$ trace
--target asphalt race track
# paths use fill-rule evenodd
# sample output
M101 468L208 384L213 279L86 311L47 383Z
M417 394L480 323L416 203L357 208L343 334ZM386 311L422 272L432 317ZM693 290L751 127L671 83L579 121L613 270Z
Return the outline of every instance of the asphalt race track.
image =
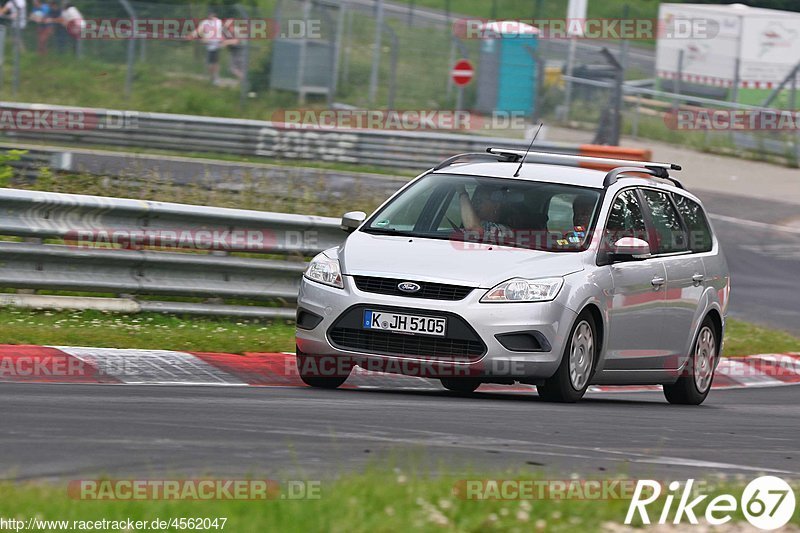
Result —
M722 245L731 272L731 294L730 315L737 318L789 331L800 336L800 292L797 285L800 272L800 214L796 205L774 201L769 201L702 191L697 193L710 213L712 223Z
M800 386L715 390L701 407L668 406L660 392L591 393L578 405L548 404L529 393L481 393L465 398L442 391L413 391L388 388L324 391L293 387L238 387L77 385L5 383L0 385L4 417L0 471L7 479L72 479L99 475L155 477L171 474L233 476L246 474L311 478L360 469L374 463L435 469L443 464L458 470L531 468L550 476L622 474L676 479L717 473L752 477L757 472L800 476L800 446L795 435L800 423ZM800 265L800 233L775 228L797 227L797 206L704 192L699 194L707 206L729 261L732 275L731 315L800 333L800 303L796 286Z
M376 462L407 468L414 466L434 469L444 464L458 471L517 468L533 469L547 476L626 474L674 479L715 474L754 476L756 472L799 475L800 444L795 437L800 418L797 402L800 386L713 391L702 407L669 406L658 392L590 395L577 405L547 404L531 394L479 393L469 398L436 391L346 390L325 391L302 388L22 384L5 383L0 389L4 415L0 468L7 479L79 479L94 475L156 477L170 474L233 476L250 474L313 479L362 468Z

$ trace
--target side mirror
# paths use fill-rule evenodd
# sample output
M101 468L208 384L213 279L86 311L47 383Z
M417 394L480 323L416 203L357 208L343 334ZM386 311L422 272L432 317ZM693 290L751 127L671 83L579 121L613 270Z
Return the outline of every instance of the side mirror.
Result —
M341 228L349 233L354 231L365 221L367 216L366 213L359 211L351 211L353 212L348 212L343 215L341 221Z
M615 242L609 253L611 261L635 261L648 259L651 255L649 243L645 240L633 237L624 237Z

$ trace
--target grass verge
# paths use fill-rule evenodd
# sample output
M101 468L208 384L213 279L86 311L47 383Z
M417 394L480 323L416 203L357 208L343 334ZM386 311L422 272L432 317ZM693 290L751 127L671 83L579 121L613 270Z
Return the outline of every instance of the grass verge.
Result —
M748 355L770 353L800 352L800 339L786 332L738 320L728 319L725 339L724 354L730 356Z
M9 308L0 308L0 323L4 324L0 334L0 344L23 344L83 346L221 352L230 353L289 351L294 350L294 325L288 322L190 316L177 316L152 313L129 315L105 313L97 311L44 311ZM729 320L725 341L725 355L734 356L770 353L800 352L800 339L784 332L736 320Z
M241 319L202 317L184 317L153 313L145 313L130 315L105 313L97 311L37 311L4 307L0 312L0 321L3 325L0 335L0 344L24 344L177 350L182 351L200 351L234 353L294 351L294 324L283 321L262 321L251 319Z
M225 531L408 531L597 531L624 522L631 496L603 500L581 499L524 499L520 500L466 499L466 490L456 494L454 488L467 480L517 480L532 484L540 476L505 472L488 476L471 474L459 475L446 473L436 476L411 474L376 468L361 474L347 474L333 481L305 480L306 486L318 486L320 495L315 499L289 499L288 482L278 480L283 499L248 501L86 501L71 499L63 486L39 484L0 484L0 516L27 519L79 521L110 520L138 520L150 522L155 519L196 518L226 519ZM701 491L709 496L694 508L699 520L704 521L705 506L716 495L728 493L741 502L742 485L705 483ZM664 502L665 488L660 499L647 507L651 520L658 520ZM740 504L732 514L733 522L745 521ZM800 525L800 516L796 512L791 523ZM470 493L488 495L489 490ZM669 520L676 511L673 504ZM633 526L642 526L634 520Z

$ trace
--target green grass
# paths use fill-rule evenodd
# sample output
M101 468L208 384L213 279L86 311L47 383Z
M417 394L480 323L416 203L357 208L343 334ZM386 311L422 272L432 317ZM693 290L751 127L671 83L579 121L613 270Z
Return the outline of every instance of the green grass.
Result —
M46 520L145 520L177 518L226 518L225 531L321 531L342 532L359 531L382 532L405 531L600 531L606 523L623 523L629 504L629 498L602 500L557 499L491 500L467 499L453 490L463 480L542 480L541 475L524 472L495 472L489 475L472 473L458 474L446 472L435 476L373 467L363 473L347 474L332 480L302 480L319 487L319 497L315 499L280 499L245 501L86 501L71 499L63 485L32 483L0 483L0 516L24 519L35 517ZM709 496L694 509L700 519L708 502L716 495L727 493L740 500L743 483L714 484L707 482L700 493ZM647 508L652 519L657 520L663 505L663 498ZM281 485L281 495L288 495L288 479L274 479ZM737 504L737 511L732 513L734 521L743 522L744 518ZM800 515L795 513L791 523L800 525ZM671 517L676 510L673 503Z
M738 320L728 319L726 327L724 354L730 356L773 353L800 352L800 339L786 332Z
M0 344L76 345L84 346L201 351L234 353L253 352L294 351L294 326L288 322L204 317L200 316L178 316L150 313L130 315L105 313L97 311L48 311L6 308L0 308ZM766 353L800 352L800 340L784 332L735 320L729 320L725 340L725 355L733 356Z
M353 185L346 196L329 191L323 176L314 182L277 184L272 176L262 178L246 175L237 186L229 189L217 187L225 179L205 177L191 184L175 184L171 180L152 175L144 175L135 180L125 177L56 173L41 168L36 179L29 181L16 180L12 186L20 189L161 201L165 199L178 203L266 211L337 217L348 211L357 210L372 212L388 195L374 190L367 181Z
M0 308L0 344L59 345L220 352L230 353L294 351L294 324L284 321L272 321L202 317L184 317L153 313L145 313L130 315L105 313L97 311L42 311L8 308Z

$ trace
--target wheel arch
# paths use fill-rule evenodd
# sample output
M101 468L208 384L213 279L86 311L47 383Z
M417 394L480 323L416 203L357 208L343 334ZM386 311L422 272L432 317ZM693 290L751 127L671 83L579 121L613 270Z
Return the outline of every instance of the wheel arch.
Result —
M606 329L603 315L597 304L593 302L587 302L578 314L578 317L587 311L593 319L595 324L597 337L596 346L598 346L598 352L596 356L594 364L595 366L595 372L600 368L604 358L605 350Z

